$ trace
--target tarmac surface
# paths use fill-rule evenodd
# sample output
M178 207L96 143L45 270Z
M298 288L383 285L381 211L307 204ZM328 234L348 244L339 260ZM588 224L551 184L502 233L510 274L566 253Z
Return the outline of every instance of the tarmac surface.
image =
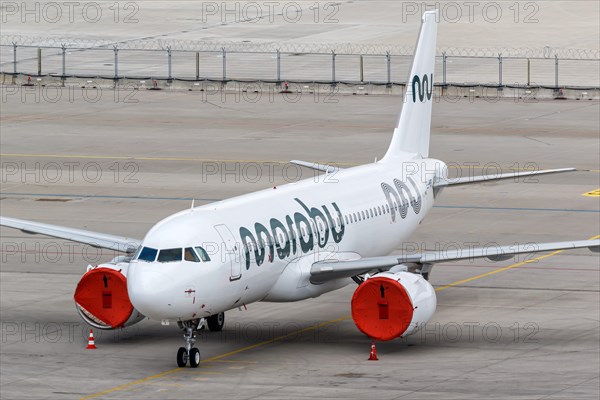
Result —
M438 310L423 331L405 339L377 344L379 362L367 361L371 342L357 330L349 316L353 285L318 298L290 304L256 303L227 313L223 333L203 332L197 341L204 360L199 369L176 369L175 352L183 343L178 327L148 320L120 331L95 331L97 350L86 350L88 327L78 318L73 301L74 289L87 264L111 260L112 254L58 240L1 228L0 307L1 314L0 391L1 399L28 398L178 399L205 398L249 399L253 398L458 399L597 399L600 391L600 276L598 255L585 250L548 253L496 263L479 260L442 264L434 267L430 280L438 292ZM202 204L303 178L312 178L314 173L287 165L291 159L339 163L343 167L371 162L386 150L402 101L396 96L327 96L306 94L293 100L279 94L252 99L249 93L216 94L157 91L115 92L104 90L92 100L90 92L67 88L32 96L2 88L1 133L2 186L0 199L1 215L140 238L158 220L195 203ZM490 101L464 98L456 100L442 99L434 105L431 155L448 163L453 174L507 172L513 169L576 167L578 172L540 177L534 180L478 184L446 189L412 240L425 248L587 239L600 234L600 197L582 195L600 188L599 101Z
M437 5L440 19L437 43L436 82L465 84L579 87L590 89L599 86L600 3L588 0L566 1L456 1L436 2L381 0L361 0L323 1L305 0L276 2L247 0L231 2L213 1L154 1L116 2L112 0L76 3L47 1L5 2L1 10L3 23L0 52L0 71L9 74L15 72L36 76L39 66L43 74L88 77L129 77L150 82L152 78L194 80L197 74L201 79L265 80L363 82L404 82L407 75L423 12ZM173 49L172 65L168 68L167 48ZM337 54L334 79L331 54L334 49ZM441 56L443 51L449 57L444 68ZM120 48L116 62L112 46ZM42 47L41 62L38 67L38 47ZM281 51L278 71L276 50ZM385 55L388 51L392 54L389 65ZM196 51L200 51L198 65L196 71ZM64 58L61 49L63 45L67 48ZM227 50L225 61L220 51ZM12 44L19 46L15 55ZM557 69L555 55L560 59Z
M306 45L313 49L320 46L327 53L332 45L345 43L359 48L363 46L413 46L423 12L437 7L440 11L440 21L438 48L490 49L503 47L505 57L507 49L540 49L547 46L551 49L577 49L598 51L600 30L597 19L600 12L600 4L587 0L538 1L534 2L517 1L441 2L379 0L356 0L324 1L303 0L271 2L267 1L239 0L234 2L177 0L173 1L140 0L133 2L96 1L76 3L28 0L21 2L6 2L2 8L3 35L27 38L44 38L48 41L69 44L69 39L76 42L113 40L125 44L135 42L140 44L161 40L166 43L192 41L207 43L236 43L250 46L278 42L284 50L286 45Z

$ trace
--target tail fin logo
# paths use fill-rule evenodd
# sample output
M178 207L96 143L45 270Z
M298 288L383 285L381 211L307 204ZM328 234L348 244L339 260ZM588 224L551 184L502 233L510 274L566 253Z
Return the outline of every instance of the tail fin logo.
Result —
M433 89L433 72L429 76L425 74L422 79L416 74L412 79L412 95L413 103L416 103L417 91L416 89L418 88L419 101L424 102L426 97L426 100L430 100L432 95Z

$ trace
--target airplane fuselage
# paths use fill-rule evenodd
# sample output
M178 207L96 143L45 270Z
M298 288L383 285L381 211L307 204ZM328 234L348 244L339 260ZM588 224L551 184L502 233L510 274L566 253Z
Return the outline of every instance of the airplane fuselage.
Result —
M433 183L445 170L445 164L437 160L407 155L395 159L352 168L268 189L179 212L157 223L147 234L141 246L156 249L181 248L203 246L210 257L210 262L195 263L186 261L166 262L132 260L128 270L128 290L132 303L141 313L154 319L186 320L208 316L257 301L295 301L313 297L342 287L353 281L347 278L316 284L310 283L310 270L312 263L326 259L347 260L388 254L408 239L433 205Z

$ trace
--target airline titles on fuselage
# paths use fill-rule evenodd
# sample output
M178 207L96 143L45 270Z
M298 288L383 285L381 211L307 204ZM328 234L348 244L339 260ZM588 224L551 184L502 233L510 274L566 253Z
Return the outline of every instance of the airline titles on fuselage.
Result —
M322 204L321 209L314 207L308 208L300 199L294 199L304 209L304 213L295 212L293 216L285 215L285 223L276 218L271 218L268 227L258 222L254 224L254 233L246 227L240 227L239 232L244 250L246 269L250 268L251 260L255 261L259 267L267 257L270 262L274 261L275 253L279 259L284 259L292 255L309 253L315 248L315 243L322 249L330 242L330 237L336 244L342 240L345 230L343 216L337 204L333 201L332 206L336 213L333 217L328 207Z
M292 256L307 254L313 251L315 247L324 248L329 242L340 243L344 235L346 227L344 216L336 202L331 202L332 212L328 206L309 207L298 198L293 199L303 208L302 212L298 211L281 219L270 218L268 225L258 222L254 223L253 229L242 226L239 231L244 252L245 264L247 271L253 261L258 267L266 261L273 262L276 256L282 260ZM396 222L396 212L403 220L407 216L409 204L415 213L419 215L422 205L422 198L417 183L410 176L408 180L414 192L403 182L398 179L393 180L395 188L382 181L381 186L388 204L386 211L390 213L392 222Z

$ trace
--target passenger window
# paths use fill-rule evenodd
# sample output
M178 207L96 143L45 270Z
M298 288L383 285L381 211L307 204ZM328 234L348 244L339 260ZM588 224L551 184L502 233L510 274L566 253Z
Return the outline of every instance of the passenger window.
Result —
M364 211L361 211L362 218L363 220L366 219Z
M346 214L345 216L345 220L346 224L349 224L348 216Z
M175 248L171 249L166 249L160 250L157 260L159 262L168 262L181 261L182 259L182 249L180 248Z
M145 247L141 250L141 251L139 255L138 260L149 262L151 262L155 261L158 250L153 248Z
M210 258L206 251L202 247L198 246L196 246L195 249L198 254L203 262L207 262L212 260Z
M188 247L190 248L185 248L184 253L184 260L186 261L195 262L199 262L201 261L193 249L194 248Z
M373 212L373 210L371 209L369 209L370 216L373 217L374 217Z

